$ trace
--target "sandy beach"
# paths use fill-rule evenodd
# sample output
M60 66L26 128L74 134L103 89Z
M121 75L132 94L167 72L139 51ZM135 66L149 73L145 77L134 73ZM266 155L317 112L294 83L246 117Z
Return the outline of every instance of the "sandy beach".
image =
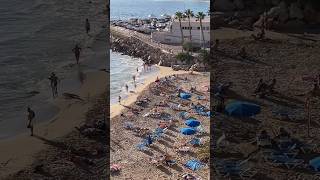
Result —
M157 68L159 68L159 72L150 76L144 81L142 85L137 86L137 87L134 92L135 93L130 93L127 98L122 100L122 105L116 104L112 104L110 107L110 118L112 118L120 114L125 108L123 105L128 106L135 102L137 99L137 98L141 93L144 90L153 82L155 81L157 77L160 78L164 78L162 77L169 76L175 74L181 74L190 73L187 71L181 71L183 70L177 71L173 71L172 68L169 67L159 66L156 65Z
M39 152L49 147L45 140L53 140L64 136L73 131L75 127L80 125L85 120L85 116L90 107L94 104L97 97L106 91L107 73L102 71L97 72L90 72L86 74L86 78L83 84L79 90L74 92L67 92L69 93L73 93L78 95L84 100L82 101L71 99L66 99L62 96L57 98L54 103L60 110L56 116L47 122L39 124L35 124L34 131L35 136L31 137L27 132L14 137L0 141L0 147L1 151L0 160L0 177L5 177L10 174L15 173L31 165Z
M172 86L179 86L186 90L193 86L199 88L205 84L209 85L209 73L194 73L193 75L185 71L174 71L170 68L160 66L159 74L150 77L145 81L143 85L137 87L135 94L130 95L126 100L122 101L121 105L112 105L110 110L112 115L110 127L111 134L110 161L111 166L115 164L121 166L121 171L117 174L112 174L111 179L123 179L127 178L134 179L141 179L145 178L158 179L176 179L180 178L187 173L206 179L209 177L209 167L204 165L201 169L195 172L185 167L184 163L191 159L198 159L198 153L202 148L209 150L208 141L209 143L209 130L210 126L208 117L192 114L192 116L200 121L206 133L195 135L201 139L201 143L208 144L197 147L189 147L190 151L183 153L176 152L176 148L182 141L190 139L179 133L179 128L184 127L184 122L177 117L178 112L169 108L167 103L161 108L161 111L171 115L175 124L168 128L168 132L164 133L163 139L158 140L145 151L140 151L135 147L144 138L125 128L125 123L131 123L140 128L148 128L150 132L157 127L157 121L153 118L144 116L145 114L154 110L161 101L165 101L168 99L154 94L156 83L155 81L157 76L163 81L169 76L175 75L178 78L172 82ZM149 159L168 152L178 163L172 166L163 165L157 166L151 164ZM201 104L209 108L208 100L209 98L208 92L202 91L206 89L201 88L201 92L206 100L201 101ZM141 100L146 98L149 100L146 106L140 106L136 104ZM170 93L163 90L157 89L165 94ZM191 101L198 102L194 96ZM119 115L121 112L124 116Z
M254 116L246 118L231 116L223 112L217 114L215 118L214 143L215 141L214 175L222 179L236 179L242 176L251 179L319 179L314 170L310 166L309 161L320 156L319 146L319 101L318 97L312 97L310 109L311 115L310 138L307 133L308 125L308 118L305 105L308 94L313 88L312 81L305 80L305 77L315 77L319 72L319 36L315 34L298 35L266 31L266 40L256 41L250 37L250 32L228 29L224 34L221 28L214 37L221 40L218 50L214 52L217 60L216 68L214 70L215 81L213 86L217 87L220 82L226 86L223 92L226 106L236 100L253 103L261 107L261 112ZM276 81L273 92L262 97L253 94L261 78L268 85L274 78ZM246 168L245 174L241 169L239 174L226 175L223 171L227 169L221 166L226 163L232 163L239 164L239 168ZM284 128L291 136L286 142L295 143L290 150L283 150L281 145L282 141L280 128ZM258 138L261 134L265 130L272 140L270 146L264 146ZM287 154L291 152L292 156L287 157L286 162L275 159L274 154L280 151ZM243 46L246 50L246 57L240 57L238 54ZM217 106L218 101L214 101L212 105ZM290 165L289 161L294 162Z

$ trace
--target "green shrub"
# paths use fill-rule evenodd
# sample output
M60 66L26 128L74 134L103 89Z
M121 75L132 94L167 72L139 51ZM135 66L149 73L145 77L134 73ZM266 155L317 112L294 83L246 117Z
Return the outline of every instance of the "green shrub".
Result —
M193 60L193 56L188 53L181 52L181 54L180 52L177 56L176 54L176 59L181 60L179 61L186 62L188 64Z

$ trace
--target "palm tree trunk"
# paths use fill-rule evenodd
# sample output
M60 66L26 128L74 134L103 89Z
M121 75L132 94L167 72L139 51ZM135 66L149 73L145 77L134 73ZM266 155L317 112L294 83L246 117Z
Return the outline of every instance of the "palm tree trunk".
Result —
M191 27L190 16L188 17L189 23L189 35L190 41L191 55L192 53L192 48L193 50L192 45L192 40L191 31ZM190 50L189 49L189 51L190 51Z
M205 40L203 30L202 24L202 20L200 18L200 25L202 38L202 43L204 49L205 45L204 47Z
M181 34L181 38L182 52L183 50L184 39L183 32L181 23L181 19L179 19L179 22Z

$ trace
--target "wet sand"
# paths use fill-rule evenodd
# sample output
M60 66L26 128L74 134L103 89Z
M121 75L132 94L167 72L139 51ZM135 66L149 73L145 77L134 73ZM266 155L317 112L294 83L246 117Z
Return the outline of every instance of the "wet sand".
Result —
M62 96L59 97L53 102L60 110L56 116L47 122L34 125L34 132L35 136L31 137L27 132L14 137L0 141L0 147L1 151L0 158L0 177L4 177L8 175L16 172L31 165L37 154L42 150L46 149L48 146L43 139L52 140L64 136L73 131L75 127L85 120L85 115L88 110L93 104L96 97L106 91L107 76L106 72L99 71L97 72L90 72L86 74L86 79L78 92L67 92L70 93L74 93L80 96L84 101L70 99L66 99Z

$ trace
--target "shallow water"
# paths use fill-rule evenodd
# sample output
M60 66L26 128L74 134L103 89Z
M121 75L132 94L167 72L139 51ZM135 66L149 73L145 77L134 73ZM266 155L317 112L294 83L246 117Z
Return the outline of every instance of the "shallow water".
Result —
M37 123L46 120L54 115L58 110L53 106L48 78L50 73L54 71L61 80L59 90L67 91L81 87L79 82L71 80L77 78L80 71L84 72L100 68L105 68L106 59L91 58L97 54L90 47L96 43L96 35L101 34L102 30L102 25L106 24L103 10L105 1L101 0L94 0L90 3L86 0L49 0L32 0L28 1L8 0L2 0L0 3L0 55L0 134L0 138L9 136L24 128L26 124L26 107L30 106L36 111ZM71 51L75 43L79 43L83 50L80 67L75 66L75 58ZM86 18L90 19L92 32L90 37L85 34L84 23Z
M158 69L154 66L151 67L151 70L146 71L143 66L143 62L141 59L137 58L132 58L132 57L115 52L111 52L110 61L111 59L110 66L110 103L113 104L117 102L118 100L118 96L122 96L120 97L125 98L130 93L126 92L125 85L127 84L129 88L129 92L131 91L135 91L135 88L133 80L133 76L136 76L136 85L138 86L142 84L146 78L151 75L158 72ZM138 67L138 72L137 70Z

